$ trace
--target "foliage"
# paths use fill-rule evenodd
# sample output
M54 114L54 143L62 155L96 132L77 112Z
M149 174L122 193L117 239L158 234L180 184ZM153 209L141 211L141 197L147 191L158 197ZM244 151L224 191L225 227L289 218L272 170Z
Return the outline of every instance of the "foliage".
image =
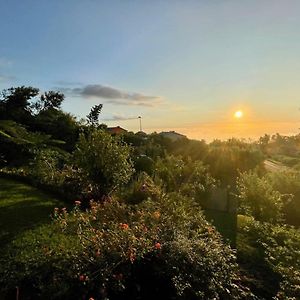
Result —
M272 226L265 224L262 231L264 234L261 238L261 242L266 254L266 259L273 271L279 274L281 278L280 285L280 289L277 294L277 299L283 299L292 298L296 299L300 298L300 254L299 250L300 244L300 234L299 230L286 226Z
M10 119L15 121L20 122L28 123L31 118L31 109L30 100L39 94L39 90L37 88L21 86L16 88L12 87L7 90L2 91L2 99L0 99L0 120Z
M82 175L89 184L89 191L91 196L96 198L109 193L116 189L119 186L128 182L133 172L132 162L129 156L130 154L130 147L120 141L117 137L113 137L109 134L101 130L96 130L96 129L89 132L85 137L84 133L80 135L73 157L73 162L74 166L80 169Z
M277 133L277 134L271 136L266 136L263 140L263 149L266 154L270 156L274 156L275 154L278 158L278 155L282 156L297 157L298 157L300 149L300 136L299 134L292 136L284 136Z
M32 170L31 174L35 180L39 183L54 186L61 186L65 180L65 176L61 176L61 171L69 157L67 153L60 152L53 150L49 149L45 149L37 152L34 159L32 166Z
M76 265L69 262L81 253L78 241L71 236L68 236L62 233L59 226L55 225L43 225L31 231L27 231L24 235L12 242L5 255L1 257L1 265L0 269L3 276L0 280L2 283L2 293L8 297L13 292L15 283L21 291L23 299L57 299L61 294L68 293L68 289L74 288L76 291L76 284L79 281L74 278L70 278L71 274L76 273Z
M99 116L101 112L103 106L102 104L98 104L98 105L93 106L90 111L90 112L87 116L87 118L88 124L94 127L97 127L99 124Z
M185 166L183 173L184 180L180 190L182 194L195 199L197 203L204 204L204 201L206 201L212 188L218 185L218 183L210 174L207 167L200 161L188 161Z
M75 145L78 139L80 128L80 126L75 117L70 114L64 112L60 110L49 108L50 109L41 110L35 117L34 125L31 126L33 130L43 132L52 136L53 138L64 141L64 144L60 146L63 149L70 152L74 150Z
M11 120L0 120L0 137L1 153L8 164L13 164L18 165L28 163L29 159L34 157L35 152L48 146L49 148L60 145L64 142L56 140L53 140L50 135L38 132L33 132L29 131L23 126Z
M257 221L266 221L274 223L282 222L283 212L282 214L283 200L283 195L279 192L273 189L273 188L269 181L264 177L260 178L254 171L247 172L241 173L237 181L237 196L240 202L240 208L241 212L254 217Z
M283 172L269 173L267 177L274 189L279 191L280 193L285 194L288 201L285 201L283 209L285 221L286 223L291 225L300 226L300 218L299 220L300 212L300 173L295 171L287 171Z
M64 94L63 94L59 92L52 91L48 91L41 95L39 101L33 104L34 108L39 112L51 109L57 109L57 110L61 108L61 105L64 100Z
M210 191L213 187L217 185L216 180L209 174L208 169L201 161L193 161L189 158L186 162L180 157L168 156L163 159L158 159L155 166L155 178L160 180L166 191L178 191L182 194L187 196L197 201L198 203L203 204L203 200L207 198Z
M142 172L138 174L138 175L126 189L121 193L122 197L126 200L127 203L133 204L137 204L148 199L157 200L162 194L160 187L156 185L152 179L147 173Z
M228 184L233 185L237 176L238 176L239 172L243 172L251 170L260 165L264 158L263 154L258 147L254 144L247 143L236 139L230 139L229 141L223 142L216 140L210 144L209 150L204 162L210 166L210 171L213 177L220 180L224 184Z
M190 299L244 299L249 293L241 287L234 253L229 247L223 244L218 233L205 220L201 213L190 200L174 194L163 198L159 201L145 201L137 206L129 206L115 199L109 198L103 203L91 202L91 209L85 213L79 210L80 204L77 200L75 209L69 213L66 209L55 211L55 223L50 227L31 232L15 242L10 254L10 263L2 266L0 281L5 282L8 289L18 285L21 291L33 286L31 297L35 295L44 299L51 295L51 299L79 297L101 299Z
M264 268L264 273L269 275L260 279L264 281L263 286L269 284L270 291L275 299L298 299L300 296L300 255L299 251L300 243L300 231L294 228L286 225L275 225L268 223L261 223L250 218L245 221L243 225L239 229L241 233L247 241L238 251L245 256L244 259L248 261L252 259L252 264L255 269ZM254 272L252 269L251 271L252 275ZM272 280L271 285L270 284L269 280ZM252 249L250 253L248 249ZM245 254L247 250L249 254Z
M134 167L137 173L141 172L145 172L150 175L153 175L155 168L155 164L154 160L146 155L135 155L134 160Z

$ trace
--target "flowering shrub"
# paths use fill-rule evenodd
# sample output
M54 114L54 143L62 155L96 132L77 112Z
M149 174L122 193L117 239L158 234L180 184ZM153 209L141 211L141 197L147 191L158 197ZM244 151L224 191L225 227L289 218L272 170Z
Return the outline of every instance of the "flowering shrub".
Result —
M85 212L80 209L81 203L77 200L75 207L70 213L65 209L54 209L54 221L51 227L44 231L31 232L15 243L15 249L9 264L4 267L2 280L10 287L19 286L21 290L29 287L34 288L33 293L44 299L51 295L51 299L63 297L67 298L122 299L227 299L242 299L248 292L240 287L234 252L227 245L223 244L219 235L211 225L206 222L201 212L193 202L177 194L170 194L154 201L148 200L134 206L128 205L114 198L108 198L102 203L91 201L89 210Z

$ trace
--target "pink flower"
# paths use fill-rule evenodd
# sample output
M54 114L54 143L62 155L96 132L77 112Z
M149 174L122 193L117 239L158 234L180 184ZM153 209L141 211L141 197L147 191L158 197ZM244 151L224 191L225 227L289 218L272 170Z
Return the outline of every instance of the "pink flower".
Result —
M128 224L124 223L120 223L120 227L125 230L128 230L129 226Z
M59 208L55 207L54 210L56 212L60 211L59 210Z
M75 203L76 206L78 206L82 203L81 202L80 200L76 200Z
M161 245L158 241L156 244L155 242L155 249L159 250L160 248L161 250Z
M83 282L84 281L86 281L86 276L84 275L80 275L79 278L79 280Z

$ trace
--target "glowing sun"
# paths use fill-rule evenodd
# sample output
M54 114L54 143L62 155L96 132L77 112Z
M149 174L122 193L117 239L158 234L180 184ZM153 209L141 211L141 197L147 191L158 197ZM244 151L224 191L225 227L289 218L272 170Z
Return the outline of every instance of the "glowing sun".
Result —
M234 117L237 118L242 118L243 117L243 113L240 109L239 111L237 111L234 113Z

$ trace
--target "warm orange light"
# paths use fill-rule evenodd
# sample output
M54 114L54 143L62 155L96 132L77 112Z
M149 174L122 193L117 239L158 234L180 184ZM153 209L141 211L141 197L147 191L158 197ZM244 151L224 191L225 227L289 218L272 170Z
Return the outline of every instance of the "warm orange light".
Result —
M234 117L237 118L242 118L243 117L243 113L240 109L239 111L237 111L234 113Z

